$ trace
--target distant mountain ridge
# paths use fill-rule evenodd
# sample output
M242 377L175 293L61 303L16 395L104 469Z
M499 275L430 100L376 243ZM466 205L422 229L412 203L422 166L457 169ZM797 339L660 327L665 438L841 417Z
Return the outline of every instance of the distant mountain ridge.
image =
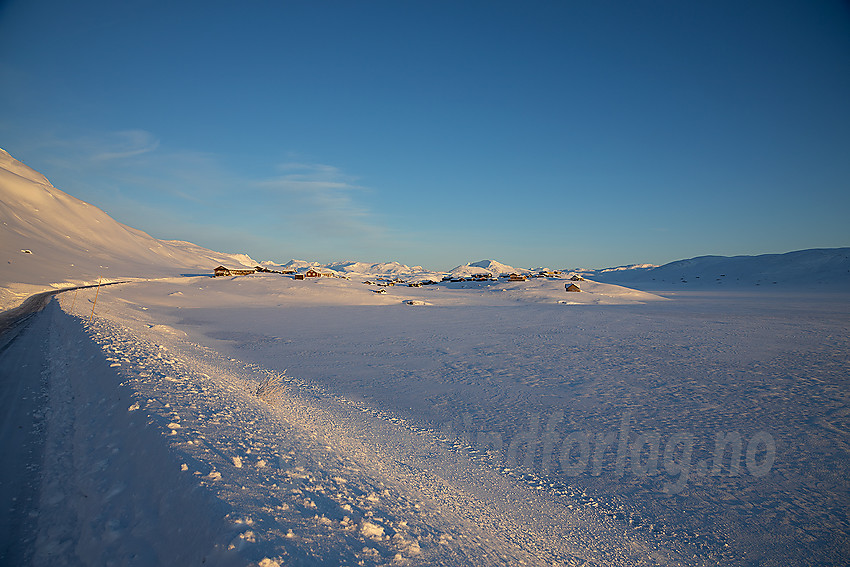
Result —
M781 254L726 256L710 255L675 261L661 266L649 267L645 265L637 265L629 269L608 269L583 272L585 276L599 281L626 285L648 284L653 287L696 288L717 288L802 285L850 291L850 247L800 250Z
M586 278L601 282L660 289L673 287L708 288L721 288L771 286L785 286L800 282L825 287L850 290L850 248L832 248L795 251L783 254L771 254L747 256L704 256L675 261L664 265L638 264L599 269L561 269L564 274L579 274ZM326 264L301 260L291 260L281 266L294 269L305 269L309 267L335 272L341 275L355 275L369 277L396 277L416 280L431 279L438 280L445 276L460 278L486 274L496 277L509 273L532 274L543 270L519 268L488 259L460 265L446 272L432 271L419 266L410 267L398 262L368 263L352 261L335 262ZM274 265L270 261L263 265Z

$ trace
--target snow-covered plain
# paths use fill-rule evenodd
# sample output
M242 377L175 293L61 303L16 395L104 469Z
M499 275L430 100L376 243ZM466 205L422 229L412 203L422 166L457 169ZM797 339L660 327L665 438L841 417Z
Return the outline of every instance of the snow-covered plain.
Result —
M650 279L632 282L653 292L581 280L582 293L565 292L566 277L388 286L389 277L423 278L427 270L393 264L340 263L333 268L349 277L300 280L274 273L214 278L153 258L140 275L130 243L144 237L133 234L106 251L134 282L62 292L41 312L0 334L3 463L0 467L0 564L28 565L839 565L850 560L850 410L848 406L850 295L839 283L812 289L745 287L726 289L661 288ZM9 205L17 220L14 245L0 242L5 254L38 240L41 257L51 255L49 222ZM75 278L32 271L4 271L0 287L22 294ZM186 263L236 266L238 258L199 249ZM512 268L491 261L458 267L453 276ZM85 266L85 254L68 249L62 261ZM284 385L279 391L257 396L262 383Z

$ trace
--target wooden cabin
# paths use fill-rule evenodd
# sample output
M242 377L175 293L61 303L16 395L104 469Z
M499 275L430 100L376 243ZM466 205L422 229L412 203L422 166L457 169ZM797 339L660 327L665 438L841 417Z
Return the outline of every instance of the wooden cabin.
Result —
M221 276L236 276L247 275L255 273L256 269L230 269L223 266L219 266L214 269L214 277Z
M333 277L335 275L331 272L321 272L313 268L309 268L303 275L307 278ZM297 278L300 279L302 278Z

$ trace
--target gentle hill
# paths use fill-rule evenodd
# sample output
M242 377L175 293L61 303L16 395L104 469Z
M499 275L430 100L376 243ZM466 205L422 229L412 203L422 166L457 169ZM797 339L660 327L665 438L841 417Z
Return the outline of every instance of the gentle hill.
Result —
M585 272L585 276L600 281L629 285L650 289L713 289L765 287L778 288L797 286L807 288L845 290L850 291L850 248L837 248L800 250L783 254L770 254L751 256L704 256L676 261L658 267L649 267L645 265Z
M143 232L117 222L99 208L71 196L53 186L44 176L18 161L0 148L0 262L4 266L0 276L0 310L14 306L30 294L47 289L95 282L101 277L108 279L163 277L191 273L208 273L217 265L257 265L249 256L218 253L187 242L158 240Z

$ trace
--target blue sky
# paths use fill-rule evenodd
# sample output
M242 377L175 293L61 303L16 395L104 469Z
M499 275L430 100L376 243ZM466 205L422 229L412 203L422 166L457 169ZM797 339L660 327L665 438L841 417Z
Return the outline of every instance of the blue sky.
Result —
M189 240L217 250L249 253L257 259L396 261L439 269L488 258L523 267L600 267L639 262L660 263L703 254L757 254L850 244L850 4L839 0L787 1L381 1L217 2L7 0L0 3L0 147L44 174L60 189L102 208L118 220L162 238Z

